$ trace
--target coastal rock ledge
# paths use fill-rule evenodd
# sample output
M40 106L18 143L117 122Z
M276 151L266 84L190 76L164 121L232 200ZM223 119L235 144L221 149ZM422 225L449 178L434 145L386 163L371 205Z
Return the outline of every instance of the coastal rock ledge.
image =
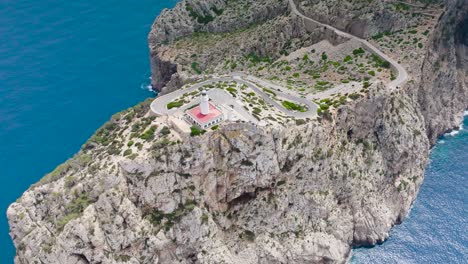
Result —
M405 86L389 91L384 83L374 83L365 94L313 119L288 121L284 126L262 126L241 122L228 122L199 136L185 135L177 131L165 117L156 117L150 112L149 100L115 115L87 142L75 156L28 189L7 211L11 236L16 248L15 263L269 263L345 263L353 246L372 245L386 240L392 227L405 219L422 183L430 149L440 135L459 125L468 106L468 6L465 0L434 1L444 11L432 20L437 22L427 31L428 41L413 51L419 54ZM335 45L343 43L342 39L322 27L313 27L294 14L287 0L244 0L234 1L212 0L182 0L173 9L162 11L149 34L153 87L164 92L172 91L208 75L228 73L241 64L224 67L227 59L244 58L253 52L261 58L281 59L299 49L313 45L325 39ZM302 12L323 22L364 38L389 30L388 24L398 29L417 20L395 1L365 1L368 7L355 9L336 0L326 1L294 1ZM410 1L416 6L428 1ZM357 5L363 1L348 1ZM314 14L314 10L320 10L321 15ZM397 5L390 10L387 4Z

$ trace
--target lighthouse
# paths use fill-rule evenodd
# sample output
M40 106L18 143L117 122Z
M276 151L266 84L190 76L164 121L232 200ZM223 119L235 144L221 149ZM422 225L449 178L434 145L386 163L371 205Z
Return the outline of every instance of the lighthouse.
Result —
M201 99L200 104L186 111L186 115L189 121L190 121L200 128L205 129L212 127L219 124L224 120L224 116L220 109L210 101L206 91L204 89L201 94Z
M206 91L204 89L201 94L202 95L201 100L200 106L201 110L201 114L204 115L208 115L210 112L209 102L209 98Z

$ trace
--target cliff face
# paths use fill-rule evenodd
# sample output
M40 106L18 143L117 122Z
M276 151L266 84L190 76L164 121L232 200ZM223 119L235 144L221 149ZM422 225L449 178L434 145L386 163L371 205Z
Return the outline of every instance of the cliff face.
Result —
M406 13L410 11L432 14L424 9L425 3L417 1L373 1L351 0L347 1L331 0L327 1L315 0L307 0L303 1L295 0L299 7L305 14L318 20L324 23L333 25L337 28L363 38L382 32L389 31L395 31L414 26L419 18L418 16L407 16ZM424 1L427 3L444 3L440 0Z
M179 143L170 135L157 140L141 149L135 158L112 153L113 145L103 145L107 138L128 145L128 138L136 125L145 123L151 117L138 116L138 110L128 110L101 129L65 167L47 177L10 207L8 214L12 228L12 236L18 248L17 263L31 263L37 260L47 263L59 263L64 260L68 263L121 263L126 261L152 263L303 263L313 261L343 262L349 252L351 245L376 243L385 239L391 226L400 221L405 215L421 183L429 146L415 102L399 93L389 94L382 92L360 100L341 109L335 122L310 123L291 129L263 129L247 124L230 124L203 137L185 138ZM142 106L141 113L148 109Z
M168 88L165 92L176 89L170 81L177 82L184 78L179 75L172 75L176 72L177 67L170 55L164 55L171 52L164 45L178 39L190 36L195 33L198 34L218 34L235 31L252 25L261 24L273 18L286 14L288 9L287 0L264 0L258 1L246 0L232 1L212 0L206 1L189 0L179 2L173 10L164 10L156 20L149 35L150 61L152 68L152 82L153 88L159 91L164 87Z
M422 182L430 146L439 134L459 124L461 114L467 107L466 5L461 0L450 4L431 37L419 78L407 85L404 90L389 91L381 84L365 96L342 106L330 117L299 124L292 122L284 128L259 127L244 123L230 123L199 137L184 136L169 127L167 120L150 116L148 101L116 115L91 138L74 158L59 167L26 192L8 210L11 235L17 249L16 263L312 263L344 263L352 246L373 244L385 240L391 227L403 220L416 196ZM168 42L195 31L224 32L230 29L229 23L195 25L188 12L193 9L200 13L230 17L226 1L183 1L172 11L164 11L151 34ZM287 8L285 1L255 2L255 10L278 10L274 20L260 11L261 16L240 19L248 24L253 18L263 22L253 31L268 36L267 32L279 32L278 44L292 35L291 49L317 41L316 36L340 40L324 30L309 28L296 17L284 13ZM152 80L162 84L172 78L173 88L180 87L187 62L177 56L184 49L154 42L159 66L153 69L161 76ZM261 48L261 35L245 50L229 47L224 49L233 55L248 52L258 46L260 51L276 54L282 50ZM227 39L244 43L241 31L209 41L222 44ZM219 63L207 47L199 56L210 65ZM307 38L303 36L305 32L316 32Z
M467 80L468 72L468 6L465 0L459 0L455 1L448 1L447 11L441 19L435 31L423 65L421 70L422 74L419 86L417 90L417 95L421 110L425 118L428 136L431 142L434 143L439 135L459 125L463 117L463 109L468 109L468 84Z

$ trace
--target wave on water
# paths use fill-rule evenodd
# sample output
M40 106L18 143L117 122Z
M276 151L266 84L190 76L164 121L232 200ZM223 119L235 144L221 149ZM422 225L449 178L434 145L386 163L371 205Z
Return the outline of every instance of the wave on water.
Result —
M151 92L152 92L156 93L155 92L152 88L151 84L143 83L140 85L140 89L147 90Z
M454 130L450 132L444 134L444 136L455 136L461 132L459 131L463 129L461 128L458 130Z
M455 129L449 132L444 134L444 136L455 136L461 132L464 128L463 126L463 122L462 122L459 127L458 129ZM464 114L464 116L468 116L468 111L465 111ZM442 141L441 143L443 143Z

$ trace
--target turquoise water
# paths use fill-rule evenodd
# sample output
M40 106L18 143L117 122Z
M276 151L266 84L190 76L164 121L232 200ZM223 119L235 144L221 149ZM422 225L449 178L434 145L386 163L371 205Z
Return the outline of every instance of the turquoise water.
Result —
M82 143L113 114L137 103L152 95L144 87L149 84L149 68L147 52L146 36L153 20L163 7L173 6L177 0L102 1L0 0L0 211L5 212L8 205L16 199L33 183L78 151ZM410 215L403 224L394 229L389 240L382 245L369 249L356 249L353 259L353 263L460 263L467 258L466 220L467 208L468 134L466 130L455 137L447 137L435 149L431 157L432 162L428 169L425 183ZM14 249L10 241L5 213L0 218L0 263L13 263Z
M87 138L113 114L154 95L143 88L149 84L149 65L147 43L147 34L156 15L165 7L172 7L176 0L124 0L116 1L106 0L96 1L76 0L72 1L56 0L0 0L0 212L0 263L13 263L14 249L8 234L8 227L5 214L8 204L14 201L33 183L78 151Z
M419 263L423 264L438 263L467 263L468 259L468 139L468 117L465 117L463 128L456 136L443 136L431 153L431 161L426 171L425 179L418 196L409 215L402 224L393 229L388 240L381 245L370 248L361 248L353 250L352 264L397 263Z

